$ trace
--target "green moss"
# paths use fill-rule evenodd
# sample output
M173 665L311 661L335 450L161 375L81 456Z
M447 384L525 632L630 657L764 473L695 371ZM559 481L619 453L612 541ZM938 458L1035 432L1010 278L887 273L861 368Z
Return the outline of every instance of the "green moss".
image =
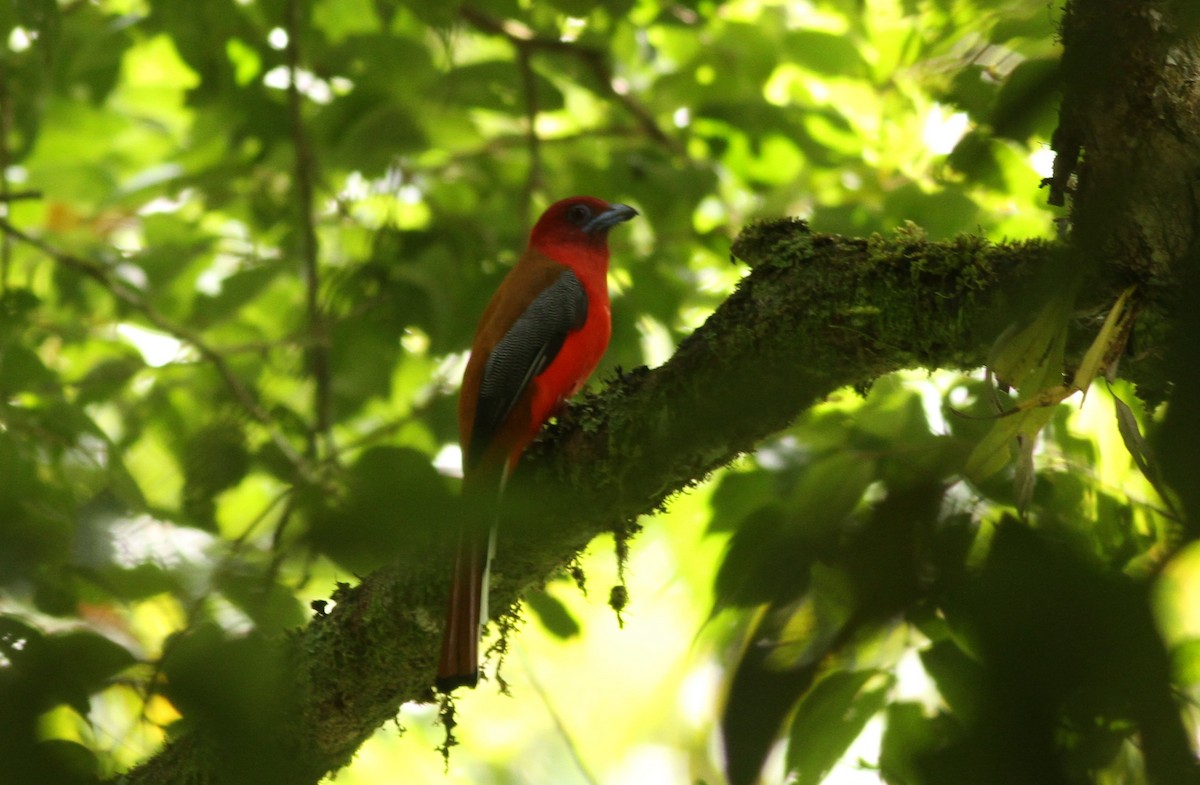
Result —
M813 240L806 221L794 217L777 220L755 223L742 230L731 249L731 254L754 268L762 265L787 266L797 259L807 257L811 252Z

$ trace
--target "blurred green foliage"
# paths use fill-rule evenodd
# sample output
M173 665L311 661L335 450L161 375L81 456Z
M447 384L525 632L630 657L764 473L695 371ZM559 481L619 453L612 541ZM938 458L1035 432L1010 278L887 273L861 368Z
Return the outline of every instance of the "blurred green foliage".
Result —
M455 387L475 321L542 205L581 192L636 205L646 218L613 242L614 343L598 376L664 358L732 289L743 272L727 260L732 235L754 218L802 214L821 232L863 235L918 224L933 240L968 231L991 237L1053 237L1053 218L1038 187L1058 106L1057 6L1031 0L813 0L808 3L687 0L481 0L463 5L397 0L28 0L0 4L0 199L5 225L0 254L0 771L24 781L84 782L127 769L191 726L214 726L228 772L251 783L272 778L260 731L287 711L281 632L304 623L307 602L440 536L435 517L454 498L453 459ZM820 783L864 729L880 728L872 766L886 782L1138 782L1176 748L1173 688L1194 697L1200 658L1195 556L1179 559L1178 512L1138 471L1151 461L1141 435L1152 419L1120 384L1117 416L1088 413L1117 399L1093 388L1088 409L1046 408L1015 458L964 480L967 457L995 426L996 399L1007 409L1043 390L1058 372L1040 352L1030 370L1044 382L1010 395L977 378L905 375L875 381L865 397L840 393L649 526L645 568L688 588L681 597L632 596L631 616L656 603L704 628L678 667L719 662L723 708L705 702L689 736L630 668L600 689L623 706L624 723L583 713L579 754L614 766L649 735L682 752L681 782L721 776L704 740L720 725L732 782L753 782L778 738L789 745L773 776ZM534 656L571 658L555 646L593 647L605 661L632 640L589 633L605 617L557 582L528 601L553 642L528 631ZM514 722L507 748L457 778L513 781L534 771L557 783L589 779L537 741L567 733L557 723ZM1029 342L1055 343L1070 302L1030 333ZM932 686L916 697L897 670L916 661ZM549 674L524 681L520 699L568 685ZM593 587L606 576L603 553L584 562ZM662 630L650 632L643 664L667 647ZM305 266L308 231L316 238L316 279ZM342 775L370 779L370 754Z

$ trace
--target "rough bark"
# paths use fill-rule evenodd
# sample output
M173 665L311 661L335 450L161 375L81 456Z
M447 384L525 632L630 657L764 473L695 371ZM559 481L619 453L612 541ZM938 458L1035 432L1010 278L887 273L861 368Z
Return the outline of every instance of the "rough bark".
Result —
M1159 366L1140 382L1143 397L1154 403L1166 398L1171 373L1162 350L1172 330L1169 317L1185 282L1190 282L1190 259L1200 238L1200 14L1191 0L1162 0L1130 3L1125 0L1079 0L1069 3L1063 21L1063 99L1054 144L1057 155L1051 186L1052 202L1070 196L1073 229L1070 236L1080 264L1106 269L1139 284L1141 299L1153 307L1153 312L1139 320L1137 345L1146 346L1153 355L1142 359Z

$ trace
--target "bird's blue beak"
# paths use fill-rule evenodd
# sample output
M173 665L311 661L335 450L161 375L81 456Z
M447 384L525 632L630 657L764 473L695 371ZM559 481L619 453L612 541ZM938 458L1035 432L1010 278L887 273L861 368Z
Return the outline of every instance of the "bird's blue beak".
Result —
M639 214L637 210L625 204L613 204L606 210L598 214L581 228L585 233L592 234L604 231L620 223L627 221Z

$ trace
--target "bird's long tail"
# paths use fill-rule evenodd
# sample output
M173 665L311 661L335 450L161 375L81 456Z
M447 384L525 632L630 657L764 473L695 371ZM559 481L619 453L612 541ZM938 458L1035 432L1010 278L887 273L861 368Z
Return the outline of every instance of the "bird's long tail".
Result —
M477 532L464 531L461 536L455 560L444 630L436 686L442 692L447 693L461 686L475 687L478 680L478 653L482 622L487 618L488 570L493 549L495 526L487 536L481 538Z
M482 625L487 621L490 565L494 554L499 521L498 508L509 473L507 465L499 474L499 483L484 481L483 485L491 485L494 495L484 494L485 505L480 506L479 484L473 480L464 484L464 495L468 496L467 523L461 530L454 565L445 621L436 685L439 691L447 693L461 686L475 687L478 681L479 649Z

